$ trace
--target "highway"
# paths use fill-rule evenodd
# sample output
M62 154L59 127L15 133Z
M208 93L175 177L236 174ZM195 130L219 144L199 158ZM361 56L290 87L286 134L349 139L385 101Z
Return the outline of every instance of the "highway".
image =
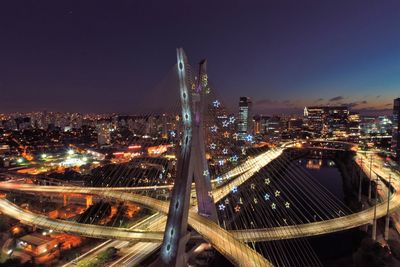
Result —
M118 228L87 224L83 224L64 220L52 219L46 216L40 214L32 213L17 206L5 199L0 198L0 211L5 214L22 222L29 225L35 225L44 229L51 229L58 232L75 233L84 236L96 238L109 238L113 235L115 239L131 241L135 240L157 242L161 242L163 239L163 232L155 232L134 230L135 231L122 228Z
M373 218L374 207L356 213L329 220L298 225L260 229L256 229L228 232L209 220L199 215L193 210L189 210L189 224L219 251L236 264L242 266L270 266L270 264L260 255L240 241L250 242L251 241L267 241L310 236L325 234L344 230L371 223ZM126 201L130 201L147 206L163 213L167 213L169 204L165 202L148 197L139 195L132 193L113 191L110 187L106 190L95 188L83 188L56 186L41 187L33 185L15 185L8 183L1 183L0 188L8 190L41 191L39 192L92 194L105 198L112 198ZM235 185L239 185L251 177L260 168L266 165L260 162L259 166L255 168L248 168L242 175L234 179L229 183L221 187L213 197L217 199L229 193L230 189ZM396 191L392 196L390 200L390 211L392 212L400 207L400 177L396 174L392 172L392 184ZM96 237L123 239L130 230L114 228L111 232L99 230L101 233ZM387 203L383 202L378 204L376 210L377 218L385 216L386 212ZM373 173L377 173L387 180L387 173L382 172L380 168L373 168ZM61 231L73 232L81 227L62 227ZM147 241L158 243L163 239L152 235L151 239L147 237ZM8 207L6 206L5 213L13 217L9 212L19 207ZM368 164L364 164L362 167L367 176L369 173ZM54 229L55 225L50 224L46 224L45 228L53 229L59 231L58 229ZM271 162L271 156L265 159L266 163ZM275 152L278 157L282 151L276 150ZM364 155L357 154L358 159ZM56 222L62 225L65 221ZM3 199L1 207L5 204ZM136 254L133 258L140 257ZM145 239L146 233L142 233ZM149 232L156 235L156 232ZM19 209L18 214L22 213ZM149 248L152 246L145 246Z
M270 228L257 229L234 231L231 233L238 239L246 242L255 241L268 241L318 235L340 231L371 223L373 217L374 207L349 215L329 220L304 224L295 225ZM101 191L96 192L90 191L91 194L96 194L103 197L135 202L159 211L166 214L168 210L169 203L148 197L130 193L123 192ZM393 194L390 200L390 211L394 211L400 207L400 198L399 177L393 177L392 184L397 191ZM197 222L207 220L193 211L192 209L189 213L189 224L196 228L201 228L201 225ZM377 217L379 218L386 215L386 210L387 204L385 201L377 205ZM89 193L87 188L74 188L74 193ZM123 233L116 234L119 230L114 228L114 232L107 238L115 238ZM363 165L365 173L369 174L368 164ZM38 189L39 186L31 185L32 190ZM56 188L52 188L49 192L55 192ZM373 172L379 172L379 169L374 170ZM29 190L25 185L24 190ZM58 223L64 223L60 219ZM64 188L59 186L59 190ZM0 188L4 185L1 183Z
M240 240L247 242L254 241L268 241L319 235L341 231L372 223L374 216L374 212L375 206L353 214L352 214L329 220L304 224L271 228L255 229L248 230L232 231L233 235ZM396 212L400 207L400 177L397 173L388 171L387 169L383 168L383 162L376 156L372 165L372 175L377 174L387 181L389 180L389 172L392 177L391 182L395 191L390 198L389 213ZM361 167L370 180L375 177L369 177L370 171L370 164L368 164L367 158L361 153L357 153L356 162ZM384 198L383 202L376 205L376 217L379 218L386 216L387 212L387 198ZM365 164L361 164L359 159L363 158Z
M123 261L129 261L129 265L125 265L123 266L136 265L138 264L144 259L138 255L144 255L141 248L146 247L146 253L150 253L155 251L161 246L161 242L138 242L115 240L110 239L104 242L82 255L76 258L67 264L63 265L63 267L71 267L76 266L79 261L84 260L92 260L96 258L99 253L103 252L109 248L114 247L121 250L125 255L117 259L109 264L109 266L116 266ZM165 228L166 216L158 212L149 217L137 223L128 229L134 229L162 231Z
M233 187L239 186L245 182L253 176L257 172L282 154L284 150L283 148L278 148L276 149L270 150L259 155L253 158L248 160L244 163L239 166L226 174L226 175L222 176L222 180L224 181L224 178L228 180L227 176L228 177L236 177L223 185L213 190L212 194L215 202L217 202L223 198L231 192Z
M134 244L128 244L130 245L123 249L125 254L124 256L109 264L110 267L127 266L136 266L142 261L149 255L157 250L161 246L162 242L138 242ZM139 228L144 230L161 231L165 230L166 218L163 214L159 214L153 218L149 221L144 224L140 225Z
M215 223L197 214L194 210L189 211L189 224L221 253L239 266L272 266L264 257L236 238L227 231ZM22 184L1 183L0 188L7 190L12 190L54 193L65 193L88 194L97 195L104 198L112 198L124 201L131 201L151 208L166 214L168 211L169 203L148 197L126 192L114 191L109 188L81 188L69 186L41 186ZM47 223L40 225L37 222L42 220L35 221L34 217L30 218L31 222L41 227L52 229L56 231L67 231L87 236L92 231L84 231L85 225L69 222L70 224L74 224L74 227L65 227L62 220L57 220L58 226ZM113 232L106 229L97 238L119 239L126 240L126 238L119 238L125 235L130 230L124 229L112 228ZM258 157L262 156L262 158L269 159L271 152L266 152L259 156L252 159L253 163L244 164L244 167L240 166L235 168L231 171L231 175L243 174L243 170L250 171ZM147 239L143 238L144 241L157 241L154 235ZM226 189L223 193L229 193ZM77 232L70 230L81 230ZM248 179L252 176L248 174ZM9 214L12 218L14 214ZM236 181L245 181L240 179ZM155 235L159 233L152 233Z

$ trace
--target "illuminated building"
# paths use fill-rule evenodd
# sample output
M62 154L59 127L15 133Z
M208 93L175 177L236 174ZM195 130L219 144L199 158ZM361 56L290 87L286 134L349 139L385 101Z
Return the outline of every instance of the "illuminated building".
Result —
M160 145L156 146L152 146L147 148L147 152L149 156L158 156L166 152L167 152L168 148L173 146L171 145Z
M324 115L324 108L322 107L305 107L304 110L304 120L306 125L310 131L314 132L321 133L323 129Z
M252 110L252 102L250 98L248 97L240 97L239 106L238 130L239 138L243 141L248 134L252 134L252 118L251 114Z
M391 148L397 160L399 160L400 158L400 139L399 129L400 109L400 98L396 98L395 100L394 98L393 113L392 133L392 135Z
M361 134L365 136L372 135L379 135L384 136L393 134L392 133L392 121L386 116L377 116L379 117L371 116L364 116L361 120L360 126L361 130Z
M347 106L317 106L315 107L305 107L304 112L304 117L305 125L308 129L308 130L317 134L331 136L339 137L347 135L348 131L349 117L349 111Z
M101 121L97 123L96 127L98 138L98 144L101 145L107 145L111 144L111 132L113 128L112 127L111 122L107 121Z
M360 136L360 129L361 131L360 123L361 121L359 113L356 113L352 112L348 117L348 121L349 123L348 128L348 132L350 136Z
M20 248L34 256L38 256L50 253L53 250L57 248L58 244L58 240L45 235L41 235L37 233L33 233L33 234L26 235L20 238L19 237L18 245Z
M278 134L281 132L283 125L280 117L276 116L271 116L273 117L267 116L259 115L254 117L254 132L258 134L267 135L271 135Z

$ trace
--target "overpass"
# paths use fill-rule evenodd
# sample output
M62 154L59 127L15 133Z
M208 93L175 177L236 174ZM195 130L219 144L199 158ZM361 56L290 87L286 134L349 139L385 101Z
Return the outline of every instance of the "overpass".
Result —
M374 217L374 207L352 214L333 219L316 222L286 226L257 229L231 231L232 235L239 240L247 242L253 242L289 239L310 236L321 235L349 229L371 223ZM114 191L110 187L106 190L99 188L83 188L60 186L47 186L25 185L5 183L0 183L0 190L11 190L37 192L90 194L99 196L103 198L108 198L134 202L166 214L168 211L169 203L149 197L131 193ZM226 185L222 186L223 189L216 189L217 197L216 202L230 192L227 188L233 185L239 185L251 177L258 169L258 167L249 170ZM189 212L189 224L197 231L198 229L201 235L205 230L201 228L206 224L209 231L211 227L221 228L217 225L208 223L207 219L197 214L192 208ZM390 200L390 213L400 208L400 177L394 173L392 175L392 185L395 191ZM387 200L376 205L376 217L380 218L385 216L387 212ZM378 173L383 179L387 179L385 174L378 169L373 169L373 173ZM272 154L278 157L281 153L280 149ZM362 165L365 171L369 176L368 166ZM7 214L13 217L18 218L17 214ZM116 238L111 235L103 238ZM154 236L147 239L156 240ZM269 162L272 159L264 159ZM119 231L115 227L114 231ZM260 169L263 165L260 163ZM263 153L264 157L267 154ZM206 237L209 234L205 233Z

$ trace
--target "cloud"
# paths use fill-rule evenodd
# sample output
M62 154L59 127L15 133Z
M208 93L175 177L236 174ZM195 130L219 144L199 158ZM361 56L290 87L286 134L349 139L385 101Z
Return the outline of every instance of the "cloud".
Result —
M361 101L357 101L348 103L342 103L342 106L346 106L350 108L354 108L358 106L364 104L365 104L369 103L365 100Z
M353 108L359 105L359 103L357 102L353 102L349 103L342 104L343 106L347 106L349 108Z
M319 98L315 100L314 103L316 103L324 101L324 98Z
M392 109L384 108L383 108L368 107L355 110L361 114L366 115L371 115L375 116L380 115L391 115L392 111Z
M352 102L348 103L343 103L340 105L348 107L349 108L353 108L359 105L359 103L357 102Z
M334 97L328 100L331 102L335 102L339 101L344 100L344 97L342 96L336 96L338 97Z

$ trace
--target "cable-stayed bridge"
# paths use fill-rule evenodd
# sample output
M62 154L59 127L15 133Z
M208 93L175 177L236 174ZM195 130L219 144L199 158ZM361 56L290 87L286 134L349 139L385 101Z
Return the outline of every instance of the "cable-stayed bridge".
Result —
M0 183L0 189L6 191L19 191L43 193L92 195L102 199L134 202L166 215L157 217L160 225L145 230L110 227L51 219L43 215L35 214L24 210L4 199L0 199L0 211L25 223L48 229L99 238L158 243L161 247L159 261L162 265L177 266L185 266L190 256L186 250L186 243L192 238L202 238L237 266L272 266L274 262L293 263L294 259L277 259L276 253L268 252L269 244L261 245L261 250L250 245L259 242L294 239L340 231L371 223L376 227L376 219L385 216L400 207L400 199L398 195L399 179L395 173L391 173L392 185L388 192L395 191L388 199L370 208L354 213L348 209L324 189L319 187L297 166L291 165L286 151L291 149L291 143L252 154L243 148L247 145L252 145L253 136L247 136L245 140L239 140L232 131L235 119L222 108L220 101L214 99L208 107L210 92L205 60L200 63L198 78L192 79L192 70L182 49L178 49L177 71L179 78L181 117L180 115L178 131L165 131L169 139L179 140L177 148L177 166L173 185L86 187L60 186L44 186L28 184ZM389 173L355 160L368 179L373 180L372 175L379 175L380 180L389 180ZM151 196L152 192L172 189L172 193L169 202L157 199ZM329 148L315 145L315 149L329 149L347 150L342 147L338 148ZM195 205L190 206L192 190L196 196ZM209 164L207 158L216 157L214 164ZM288 243L283 246L296 248L296 244ZM336 141L325 141L337 144L342 144ZM189 233L188 228L193 229L195 233ZM297 244L307 243L300 239ZM362 158L363 154L357 154L357 158ZM320 143L325 140L313 140Z

